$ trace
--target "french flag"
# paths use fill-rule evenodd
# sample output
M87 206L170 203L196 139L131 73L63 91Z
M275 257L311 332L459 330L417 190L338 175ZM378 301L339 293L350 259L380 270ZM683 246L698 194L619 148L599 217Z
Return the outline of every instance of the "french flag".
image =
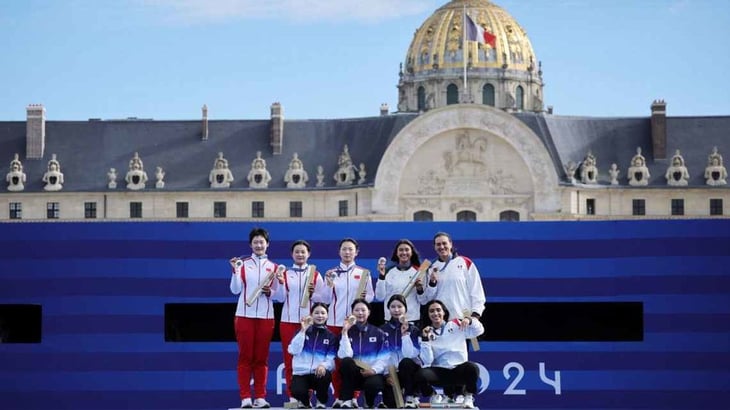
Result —
M493 34L487 31L481 26L475 23L469 15L466 15L465 27L467 39L469 41L475 41L481 44L489 44L492 48L496 48L496 36Z

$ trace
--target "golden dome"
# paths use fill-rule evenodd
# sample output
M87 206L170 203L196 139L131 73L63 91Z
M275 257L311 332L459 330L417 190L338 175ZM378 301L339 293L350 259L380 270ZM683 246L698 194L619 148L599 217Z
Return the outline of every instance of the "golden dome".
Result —
M454 0L436 10L416 31L406 56L406 73L417 75L422 72L447 71L462 69L464 64L462 56L464 9L469 16L486 30L496 36L496 50L489 45L470 41L466 43L468 64L474 69L497 68L526 71L533 71L537 60L531 44L524 29L505 10L488 0Z

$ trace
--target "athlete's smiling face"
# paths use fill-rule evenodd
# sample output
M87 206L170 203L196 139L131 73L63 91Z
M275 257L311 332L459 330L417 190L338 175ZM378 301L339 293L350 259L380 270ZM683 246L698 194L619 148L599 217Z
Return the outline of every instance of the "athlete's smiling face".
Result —
M444 311L442 307L439 303L432 303L428 305L428 312L429 318L432 324L435 328L439 328L443 325L444 319Z
M451 256L452 252L452 243L449 237L445 235L439 235L434 240L434 248L438 255L440 260L445 261Z
M400 244L397 249L397 254L400 265L409 265L412 254L412 248L407 244Z
M316 306L312 312L312 316L314 324L320 325L324 324L327 320L328 314L327 309L326 309L322 306Z
M300 266L306 264L310 254L307 248L304 244L297 244L293 249L292 254L292 258L295 264Z
M262 236L254 236L250 244L252 250L255 255L260 256L265 255L269 244L266 239Z

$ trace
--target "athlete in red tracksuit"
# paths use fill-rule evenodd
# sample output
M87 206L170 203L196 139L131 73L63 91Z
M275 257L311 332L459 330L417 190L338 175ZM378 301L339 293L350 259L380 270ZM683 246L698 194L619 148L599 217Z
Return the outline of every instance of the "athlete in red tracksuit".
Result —
M269 233L261 228L255 228L249 234L249 241L253 254L245 259L235 257L230 260L233 271L230 283L230 289L233 294L239 295L234 325L239 352L237 370L242 408L267 408L271 406L266 400L266 384L268 372L268 362L270 342L274 331L274 310L270 295L277 287L278 283L274 275L278 265L268 259L266 253L269 243ZM247 302L261 285L262 291L249 307ZM252 401L250 382L252 375L254 382L254 400Z
M285 368L286 392L291 401L296 402L291 393L292 377L292 356L289 352L288 348L293 338L302 327L301 323L302 319L309 316L311 307L316 302L322 302L329 290L319 272L315 271L309 287L305 289L310 273L310 266L307 262L311 252L310 244L303 240L297 240L291 245L292 257L294 264L285 273L280 280L280 284L272 296L274 301L283 303L279 327ZM309 301L304 308L300 307L304 292L309 293Z

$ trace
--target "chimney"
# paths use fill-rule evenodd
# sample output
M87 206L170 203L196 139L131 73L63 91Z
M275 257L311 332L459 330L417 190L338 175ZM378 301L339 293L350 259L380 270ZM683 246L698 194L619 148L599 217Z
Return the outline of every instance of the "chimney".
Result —
M26 109L27 113L26 130L26 159L39 159L43 158L45 145L45 107L41 104L29 104Z
M270 141L274 155L278 155L282 153L283 139L283 108L279 102L274 102L271 106L271 122Z
M651 106L651 131L653 151L653 155L654 159L666 159L667 132L666 119L666 104L664 100L654 100Z
M202 132L201 139L204 141L208 140L209 131L208 130L208 108L206 104L205 103L202 107Z
M383 116L387 116L389 113L389 107L387 103L382 103L380 107L380 115Z

